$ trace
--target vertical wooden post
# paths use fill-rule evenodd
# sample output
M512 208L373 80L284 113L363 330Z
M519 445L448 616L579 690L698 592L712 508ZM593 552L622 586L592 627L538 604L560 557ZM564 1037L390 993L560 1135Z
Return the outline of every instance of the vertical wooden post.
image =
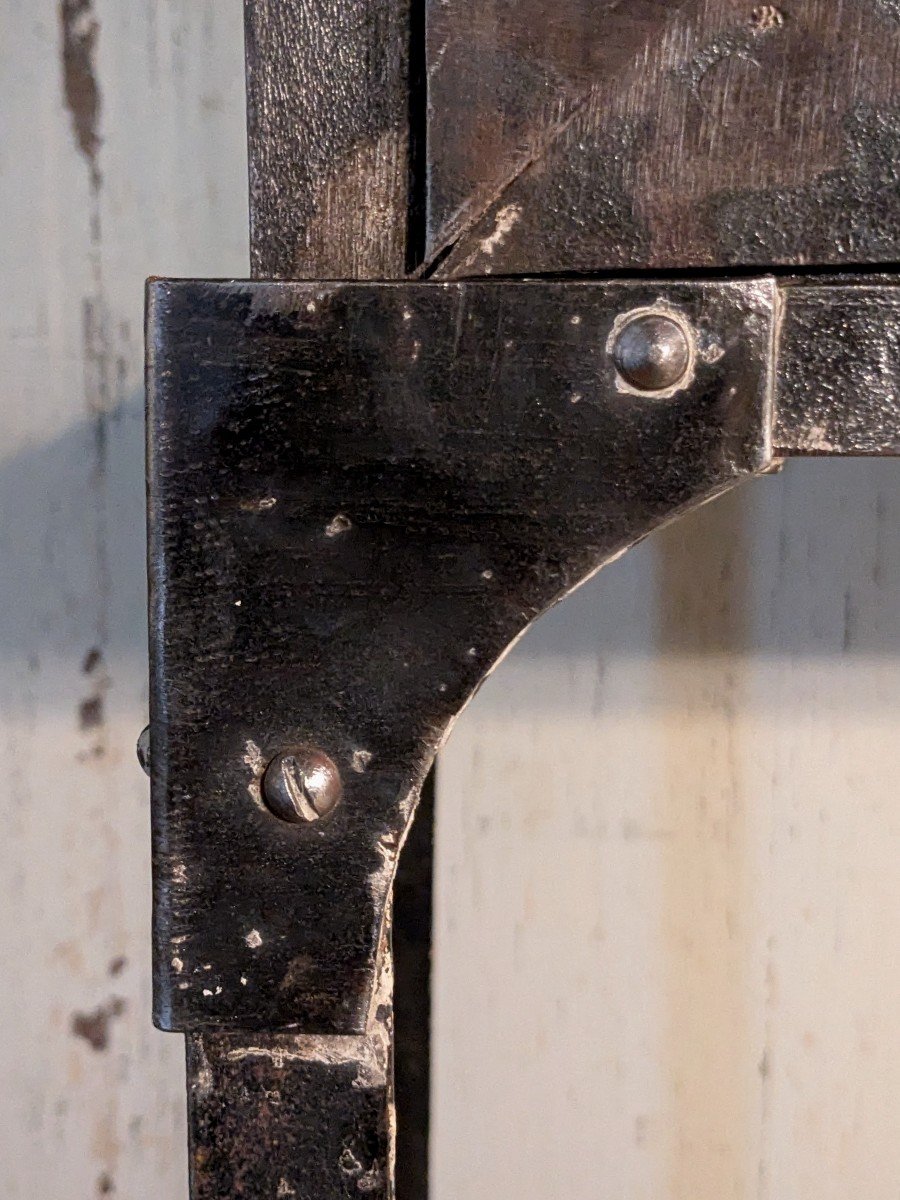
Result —
M245 0L252 273L255 278L397 278L405 273L409 190L409 57L410 21L408 0Z
M251 270L252 278L402 278L424 244L424 213L414 181L417 132L424 118L424 99L411 83L410 42L425 33L411 17L408 0L245 0ZM394 906L399 1027L383 1083L367 1088L367 1100L354 1108L350 1144L317 1155L315 1162L296 1161L341 1133L332 1105L346 1065L329 1065L309 1051L309 1039L281 1034L192 1035L187 1039L192 1196L197 1200L221 1196L239 1179L277 1188L279 1196L304 1194L337 1195L357 1162L371 1200L393 1196L395 1169L402 1200L426 1200L429 1079L431 898L434 775L427 780L415 829L400 862ZM271 1130L261 1141L254 1135L272 1119L259 1109L258 1097L278 1092L285 1136ZM371 1037L375 1058L393 1027L393 1011L382 1001ZM264 1086L246 1069L248 1037L266 1063ZM391 980L391 929L386 931L382 979ZM403 1132L395 1151L394 1069ZM307 1126L318 1113L321 1129L288 1130L302 1112Z

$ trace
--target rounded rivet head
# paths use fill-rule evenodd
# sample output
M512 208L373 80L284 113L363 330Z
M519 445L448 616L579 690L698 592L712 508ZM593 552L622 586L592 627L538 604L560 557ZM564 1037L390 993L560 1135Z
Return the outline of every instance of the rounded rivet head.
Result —
M141 732L138 738L136 746L136 750L138 761L141 767L148 776L151 774L150 751L150 727L148 724Z
M613 361L622 379L637 390L649 392L663 391L675 386L684 378L690 365L691 351L687 333L676 320L658 313L644 313L627 322L617 334L612 350Z
M342 784L337 767L327 755L314 749L303 748L281 753L275 756L267 767L262 780L262 796L269 810L281 820L292 823L310 823L328 815L341 800Z

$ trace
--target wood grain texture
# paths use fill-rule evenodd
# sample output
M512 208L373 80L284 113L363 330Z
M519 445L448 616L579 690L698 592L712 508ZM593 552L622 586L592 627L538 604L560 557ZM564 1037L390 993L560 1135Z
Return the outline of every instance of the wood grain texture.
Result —
M381 958L382 975L378 985L379 1015L363 1037L325 1037L267 1034L259 1036L210 1034L188 1036L187 1068L189 1084L191 1197L195 1200L224 1200L231 1197L343 1197L361 1193L375 1200L392 1200L393 1110L391 1100L390 952L387 946Z
M178 1199L187 1193L182 1040L154 1032L150 1023L149 787L134 758L134 740L147 719L143 424L143 279L150 273L246 273L241 19L239 9L213 0L126 0L67 3L39 0L30 4L2 3L2 98L4 130L1 261L10 299L0 313L3 418L0 432L0 742L3 748L0 859L4 917L0 931L0 1072L0 1193L11 1200Z
M313 0L245 0L251 240L251 274L256 278L394 278L404 273L408 254L409 94L410 13L403 0L381 0L374 6L347 0L334 4ZM270 1182L280 1190L305 1186L301 1164L282 1161L287 1147L297 1147L304 1136L292 1104L310 1103L310 1096L338 1095L348 1084L339 1067L320 1058L303 1037L293 1037L290 1055L284 1056L285 1039L268 1034L247 1035L243 1042L270 1050L270 1084L286 1101L275 1113L285 1124L269 1119L272 1146L282 1145L282 1153L266 1154L246 1141L257 1127L247 1110L244 1130L227 1115L241 1082L227 1069L213 1071L214 1084L200 1086L203 1063L224 1065L221 1039L201 1033L190 1038L188 1058L192 1193L199 1197L227 1190L251 1168L259 1185L266 1171L276 1171ZM361 1115L359 1126L344 1155L330 1156L331 1178L323 1158L319 1187L356 1186L384 1190L395 1154L392 1077L388 1069ZM411 1127L427 1128L427 1068L416 1067L415 1042L428 1046L428 1003L404 1011L416 1014L415 1025L401 1030L401 1087L419 1111L406 1115ZM402 1139L396 1160L413 1196L425 1193L424 1133L412 1138L410 1156ZM389 985L372 1024L360 1041L360 1054L376 1055L385 1031L393 1030ZM423 926L407 920L404 927L419 929L419 945L406 941L402 961L415 977L429 959L430 919ZM380 947L380 967L385 980L392 974L390 937ZM355 1175L346 1165L357 1153L371 1161ZM418 844L430 848L430 834Z
M394 278L404 273L406 260L409 139L408 59L409 21L408 0L246 0L246 28L252 272L255 278Z
M565 1195L575 1200L734 1200L857 1195L892 1200L898 1175L897 922L899 828L890 808L896 756L900 478L896 464L799 463L682 521L604 573L528 634L463 715L441 759L437 838L433 1160L434 1198ZM709 264L896 260L898 10L896 4L685 5L540 5L473 8L451 3L430 5L431 259L450 247L437 275ZM634 55L617 22L649 15L656 36ZM885 331L881 365L894 361L893 338Z
M900 22L895 6L870 0L798 0L788 5L752 5L743 0L686 0L676 3L585 4L578 0L491 5L475 13L467 4L433 0L429 7L429 259L450 250L439 266L439 276L704 265L892 261L900 257L900 109Z

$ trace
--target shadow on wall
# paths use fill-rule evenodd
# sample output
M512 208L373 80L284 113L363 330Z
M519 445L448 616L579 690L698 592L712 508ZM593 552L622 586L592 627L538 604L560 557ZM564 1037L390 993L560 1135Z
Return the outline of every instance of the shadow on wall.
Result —
M64 433L0 462L0 662L28 658L31 670L52 670L54 664L78 654L87 663L92 652L146 675L146 601L143 396L137 393L98 419L67 428Z
M896 943L898 823L892 818L891 783L898 770L896 658L900 647L900 461L813 460L789 462L781 474L750 482L654 536L543 617L485 687L454 731L437 772L435 1196L596 1195L599 1178L609 1195L664 1195L676 1200L843 1193L888 1196L896 1176L893 1129L900 1064L896 1047Z
M900 651L900 461L869 459L811 459L789 461L781 474L749 482L659 532L541 618L538 628L522 645L521 652L533 657L584 657L586 653L609 660L625 656L747 654L768 656L895 655ZM645 624L634 616L645 603L655 611Z

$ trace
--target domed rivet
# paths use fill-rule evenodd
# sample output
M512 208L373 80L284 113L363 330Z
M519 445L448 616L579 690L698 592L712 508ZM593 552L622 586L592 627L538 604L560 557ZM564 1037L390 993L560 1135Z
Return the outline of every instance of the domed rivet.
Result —
M691 362L691 345L686 331L678 321L660 313L646 312L625 323L616 335L612 348L613 361L621 378L634 389L650 393L664 391L674 387L685 378Z

